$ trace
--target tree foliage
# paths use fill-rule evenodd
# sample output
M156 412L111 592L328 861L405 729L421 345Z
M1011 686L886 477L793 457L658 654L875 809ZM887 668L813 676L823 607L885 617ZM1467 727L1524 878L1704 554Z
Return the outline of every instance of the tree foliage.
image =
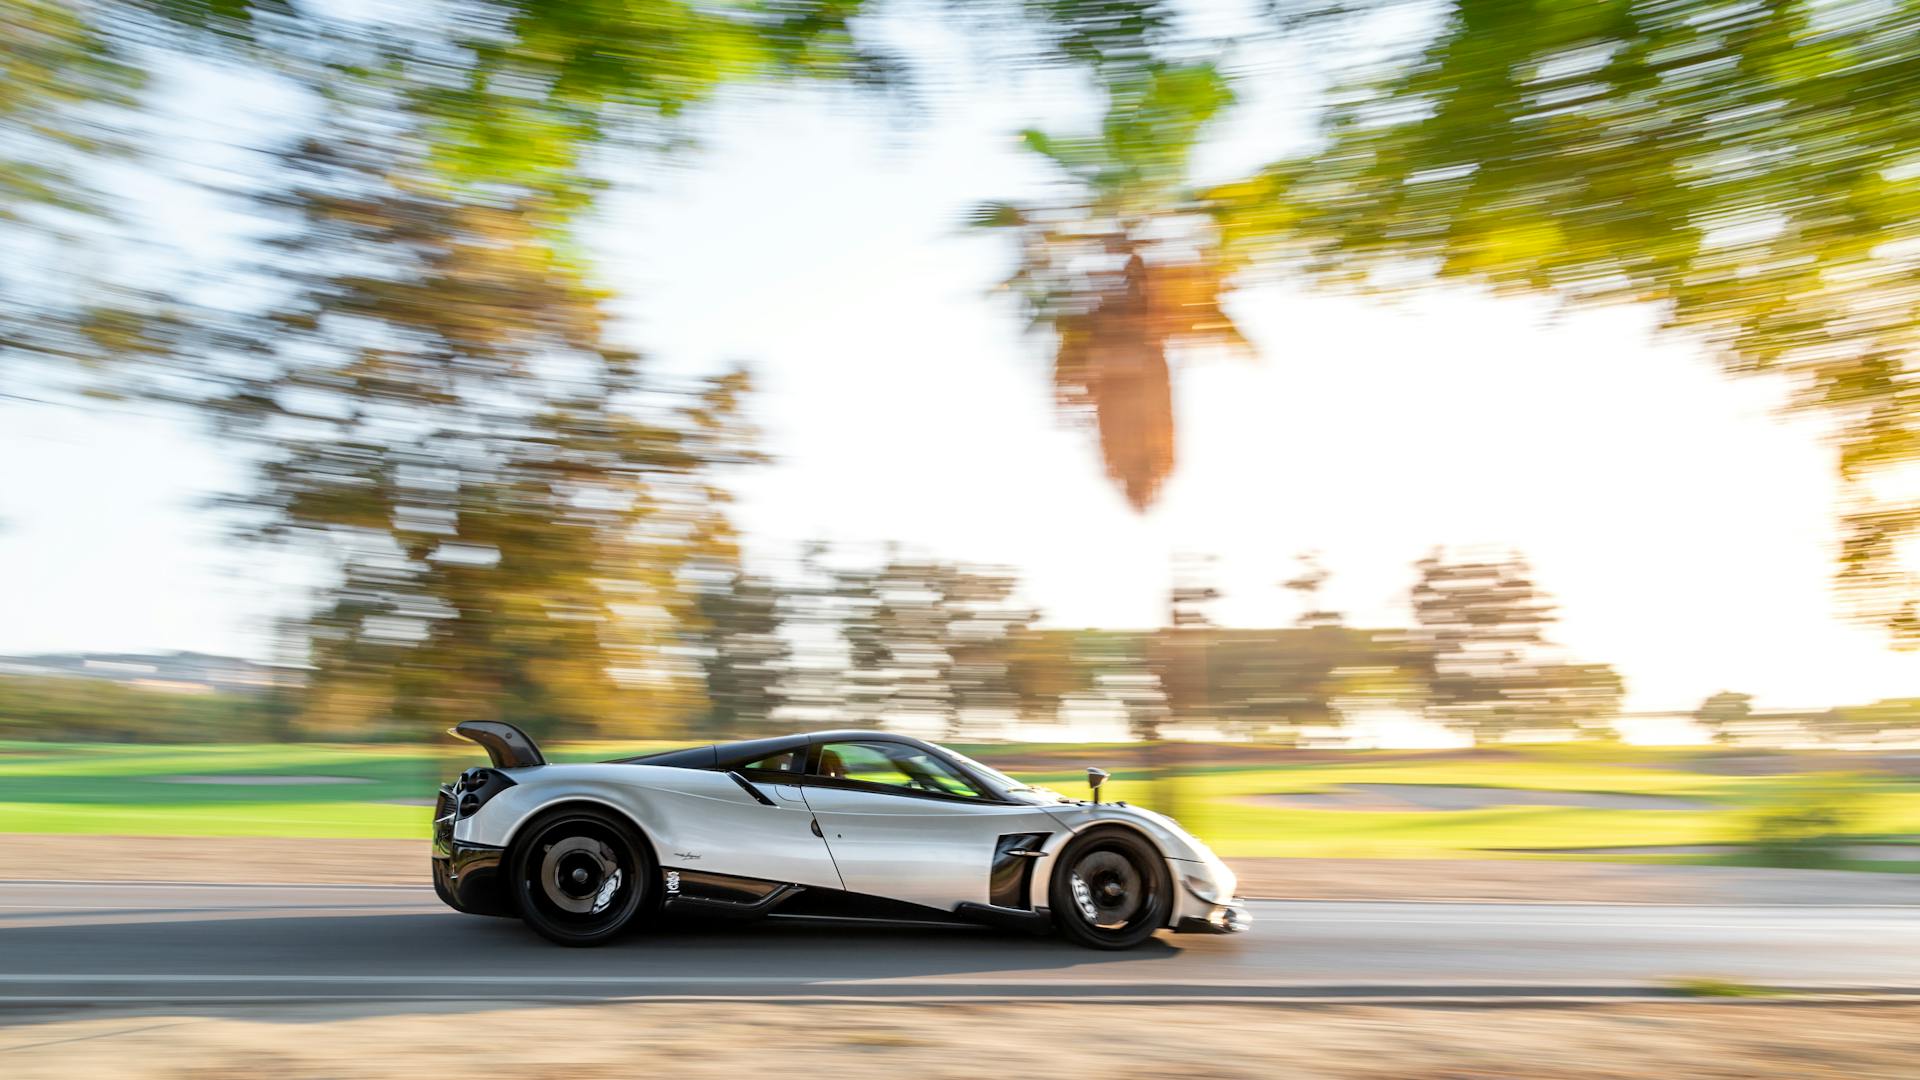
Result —
M1712 733L1714 739L1719 742L1732 742L1740 725L1752 715L1751 695L1729 691L1720 691L1708 697L1693 713L1693 718Z
M312 624L319 707L351 727L375 715L441 720L506 711L578 726L652 693L661 714L692 711L686 636L717 661L698 681L752 716L767 705L767 656L719 662L720 648L766 647L764 595L726 552L717 469L748 456L736 420L741 379L667 387L608 339L603 299L572 231L606 179L595 151L612 143L671 144L687 112L733 84L788 77L900 86L906 67L871 35L872 0L468 1L348 12L279 0L0 0L0 236L61 251L76 222L107 207L86 185L88 160L128 149L116 117L143 102L145 69L169 52L231 58L296 84L324 119L283 156L264 203L290 223L256 279L263 310L183 311L167 297L113 278L0 270L0 354L8 360L166 359L166 393L206 409L257 458L261 488L241 501L261 534L327 553L335 570ZM1224 305L1237 273L1260 269L1354 290L1456 281L1589 303L1654 303L1670 326L1707 342L1734 372L1779 372L1836 427L1844 505L1839 582L1859 615L1920 646L1920 592L1901 559L1920 527L1920 503L1876 495L1875 481L1920 463L1920 395L1912 371L1920 286L1920 3L1910 0L1722 4L1637 0L1273 5L1289 33L1344 33L1437 11L1437 27L1343 75L1315 150L1204 191L1189 176L1195 147L1236 100L1225 46L1188 34L1174 6L1157 0L984 0L952 5L966 24L1023 43L1013 62L1072 63L1089 74L1106 107L1096 131L1023 133L1062 181L1054 198L982 207L974 223L1008 231L1020 252L1010 288L1051 341L1056 402L1097 429L1107 470L1137 509L1151 505L1176 462L1171 361L1184 350L1246 348ZM1605 713L1620 687L1608 669L1531 660L1545 618L1522 574L1433 564L1424 601L1441 709L1513 719ZM952 627L905 601L875 606L852 648L867 671L955 673L909 665ZM694 566L727 583L717 594L686 586Z
M1233 100L1226 81L1212 65L1170 66L1149 63L1112 73L1105 86L1109 104L1099 133L1081 136L1025 131L1024 145L1059 170L1066 190L1057 201L1030 205L990 203L974 211L973 225L1013 231L1019 246L1019 266L1004 286L1019 297L1033 325L1054 336L1053 382L1057 404L1067 415L1091 418L1108 472L1136 510L1146 510L1175 466L1175 447L1170 352L1181 347L1211 345L1246 350L1247 344L1222 307L1229 269L1204 216L1210 205L1186 188L1189 157L1209 121Z
M47 360L89 364L111 357L152 354L159 345L152 323L165 317L163 298L118 274L91 271L92 266L114 262L96 249L118 207L104 194L91 170L99 161L127 155L132 149L120 118L137 103L146 80L127 43L93 20L91 7L31 0L0 0L0 177L0 244L10 255L0 267L0 370L19 370L22 362Z
M700 656L707 708L701 730L717 736L730 737L776 733L775 711L785 702L780 688L791 672L792 645L785 635L778 585L734 569L717 580L696 586L695 619L687 634Z
M1653 303L1671 326L1709 345L1734 373L1781 372L1797 389L1797 407L1824 412L1835 424L1841 477L1848 483L1838 581L1858 616L1889 628L1899 644L1920 645L1920 591L1899 564L1900 547L1920 530L1920 503L1876 500L1867 485L1878 473L1920 462L1920 393L1913 376L1920 287L1920 6L1906 0L1727 4L1632 0L1569 4L1500 0L1447 0L1435 33L1407 38L1404 48L1352 74L1324 121L1324 145L1210 193L1232 250L1333 288L1402 288L1440 279L1482 284L1498 292L1546 293L1571 303ZM1356 33L1354 19L1414 7L1392 1L1348 6L1315 24L1316 32Z
M26 741L181 742L212 741L254 741L284 738L288 725L291 700L285 693L258 694L145 688L97 679L46 675L0 675L0 737Z
M834 587L841 604L840 631L848 649L848 707L854 716L939 726L949 733L957 733L968 710L1011 708L1005 648L1022 635L1038 614L1014 599L1016 578L1006 570L895 555L877 569L839 571Z
M1324 567L1317 552L1308 551L1295 557L1301 568L1295 576L1282 582L1282 586L1295 594L1300 599L1301 609L1295 620L1295 626L1303 628L1324 627L1339 627L1345 620L1341 613L1321 607L1321 593L1332 573Z
M252 447L258 483L232 500L257 537L323 554L332 572L304 629L312 647L311 726L346 734L497 717L577 733L682 715L697 690L672 651L693 601L680 579L717 512L713 469L751 457L735 417L746 383L738 373L682 388L645 377L638 355L607 343L604 296L548 226L561 211L537 188L477 198L449 184L423 161L424 145L341 102L326 128L290 150L264 200L286 223L264 277L279 302L259 317L234 320L221 353L178 392L214 411L226 433Z
M114 109L132 106L144 77L123 46L88 19L86 8L34 0L9 0L0 7L0 37L8 46L0 55L0 127L8 136L0 145L0 222L14 222L35 207L53 207L71 211L96 212L101 209L99 192L85 182L76 167L97 154L126 150L124 135L108 123Z
M1437 551L1416 565L1420 575L1410 595L1416 624L1414 638L1432 663L1427 685L1431 712L1439 719L1486 742L1526 729L1604 731L1618 712L1625 688L1620 676L1606 665L1569 663L1560 658L1544 633L1553 620L1554 607L1534 583L1528 564L1518 556L1451 558Z
M1920 699L1907 698L1882 700L1868 705L1837 707L1811 718L1811 726L1816 734L1828 741L1846 744L1871 744L1877 742L1904 744L1920 736Z

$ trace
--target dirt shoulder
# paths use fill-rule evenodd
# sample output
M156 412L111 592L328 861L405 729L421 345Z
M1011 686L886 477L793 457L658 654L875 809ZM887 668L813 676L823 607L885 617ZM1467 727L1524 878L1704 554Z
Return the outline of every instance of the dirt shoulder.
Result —
M772 1053L782 1075L977 1080L984 1071L1027 1076L1088 1076L1111 1080L1206 1076L1226 1080L1301 1077L1351 1078L1466 1077L1592 1078L1911 1077L1920 1055L1920 1006L1692 1002L1501 1008L1047 1003L891 1005L711 1001L527 1007L405 1004L242 1007L206 1012L144 1011L48 1022L0 1019L0 1069L16 1080L104 1075L139 1080L223 1080L235 1077L417 1077L454 1071L525 1078L614 1078L661 1072L685 1079L732 1078L764 1072Z
M1537 860L1264 859L1232 859L1244 895L1256 898L1402 900L1530 900L1563 902L1731 904L1920 904L1920 875ZM430 850L424 841L385 840L153 837L0 834L0 879L155 880L195 882L425 884Z
M429 884L430 846L427 841L360 839L290 839L255 837L146 837L33 834L0 834L0 880L35 880L180 881L207 883L268 883Z

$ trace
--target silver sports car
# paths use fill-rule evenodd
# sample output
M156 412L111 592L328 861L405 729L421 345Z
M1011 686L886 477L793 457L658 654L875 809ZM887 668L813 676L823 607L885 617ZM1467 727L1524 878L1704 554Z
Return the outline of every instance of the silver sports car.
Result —
M983 923L1057 932L1089 947L1115 949L1136 946L1161 929L1223 933L1245 930L1250 916L1234 895L1236 877L1209 849L1168 817L1122 803L1099 802L1100 769L1089 769L1090 802L1027 786L947 748L884 731L833 731L703 746L596 764L549 764L531 738L508 723L469 721L452 730L486 749L492 767L473 768L439 790L434 827L433 876L440 899L461 912L522 917L536 932L564 945L603 943L644 917L673 912L739 917L807 915Z

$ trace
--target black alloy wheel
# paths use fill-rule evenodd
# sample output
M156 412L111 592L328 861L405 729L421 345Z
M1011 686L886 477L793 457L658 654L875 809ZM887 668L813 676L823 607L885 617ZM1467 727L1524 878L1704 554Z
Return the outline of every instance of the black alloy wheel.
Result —
M1171 883L1163 859L1151 843L1129 829L1107 828L1087 832L1069 845L1056 861L1049 892L1054 921L1063 936L1088 947L1126 950L1144 942L1166 923L1171 907Z
M587 808L561 811L530 824L515 848L511 878L517 909L528 926L553 941L567 946L590 946L605 943L627 928L645 901L655 875L650 852L628 824L611 813Z

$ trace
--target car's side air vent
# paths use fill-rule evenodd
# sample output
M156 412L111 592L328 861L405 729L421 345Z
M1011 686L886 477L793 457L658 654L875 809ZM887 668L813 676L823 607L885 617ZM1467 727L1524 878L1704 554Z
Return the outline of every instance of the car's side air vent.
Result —
M1029 909L1030 886L1034 863L1044 854L1042 849L1048 833L1004 834L997 839L990 875L989 888L990 903L995 907Z

